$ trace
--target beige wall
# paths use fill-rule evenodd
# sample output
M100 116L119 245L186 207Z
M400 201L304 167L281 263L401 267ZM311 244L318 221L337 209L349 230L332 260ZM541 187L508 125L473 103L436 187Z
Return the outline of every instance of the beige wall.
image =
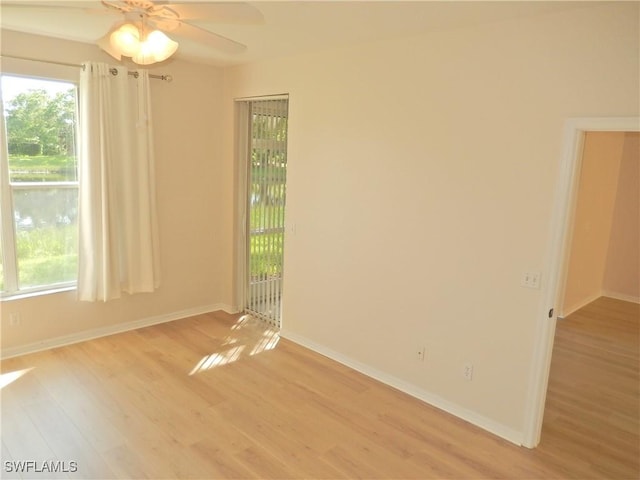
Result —
M612 218L612 225L602 288L604 295L633 301L640 303L640 133L627 133L624 138L624 144L622 153L616 198Z
M639 134L635 132L586 132L568 261L562 315L566 316L602 295L636 302L640 302L640 157Z
M230 183L233 158L233 98L286 92L290 94L289 160L287 223L296 223L295 233L289 228L285 241L284 334L399 381L409 390L422 392L455 410L516 438L522 433L536 322L540 319L542 291L519 287L522 271L543 269L547 255L554 186L562 150L563 123L570 116L638 116L638 4L614 3L537 17L274 60L225 70L225 159ZM473 382L463 380L463 364L468 361L475 365ZM415 361L416 346L426 345L426 362Z
M603 281L607 260L613 215L620 172L620 166L625 140L625 132L587 132L585 135L582 161L573 224L562 314L566 316L602 295Z
M154 120L162 278L162 285L155 293L126 296L119 300L106 303L76 302L76 291L2 302L2 347L4 353L9 349L89 330L111 328L134 321L170 317L175 314L220 307L230 302L229 270L226 251L231 227L225 224L226 210L230 205L224 192L228 189L220 160L222 70L176 60L153 69L152 73L173 74L174 82L151 81ZM2 35L2 54L19 55L64 62L77 63L87 60L113 61L95 47L89 45L4 31ZM63 70L77 75L79 69L3 59L3 70L10 71L39 69L42 75ZM9 313L20 313L22 325L9 327Z

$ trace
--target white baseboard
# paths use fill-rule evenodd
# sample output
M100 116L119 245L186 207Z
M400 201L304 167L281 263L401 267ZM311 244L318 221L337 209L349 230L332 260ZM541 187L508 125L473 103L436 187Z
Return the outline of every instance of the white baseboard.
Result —
M571 308L567 311L564 311L557 317L563 319L587 305L592 302L603 296L606 297L629 302L640 304L640 297L636 296L629 295L616 292L606 291L601 291L599 293L585 299L575 306Z
M640 296L636 296L630 295L614 292L607 291L603 291L602 296L619 300L640 304Z
M220 310L230 313L234 313L229 305L223 304L211 304L147 318L83 331L40 341L20 346L3 349L0 355L0 359L5 359L68 345L97 338L124 332L181 319L188 317Z
M243 312L244 308L236 306L226 305L226 304L222 306L222 310L223 310L227 313L231 314L235 314Z
M563 305L563 311L559 313L559 318L565 318L580 309L592 302L596 300L602 296L602 292L598 292L598 293L581 300L580 302L572 306L571 308L567 309Z
M338 352L332 350L309 339L286 330L281 330L280 336L338 362L372 378L421 400L428 404L453 415L517 445L522 447L523 441L523 432L517 431L483 416L473 411L460 406L428 391L422 389L412 384L353 359Z

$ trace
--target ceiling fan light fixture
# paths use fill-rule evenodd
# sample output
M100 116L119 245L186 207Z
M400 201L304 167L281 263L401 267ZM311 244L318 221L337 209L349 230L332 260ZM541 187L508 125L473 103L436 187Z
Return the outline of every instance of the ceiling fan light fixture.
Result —
M147 37L143 44L147 44L155 57L157 62L160 62L165 60L175 53L179 44L171 39L169 37L159 30L153 30Z
M137 27L132 24L128 23L121 26L110 35L110 40L111 46L121 53L121 55L132 57L140 48L140 33Z
M178 43L174 41L162 32L158 30L154 30L145 36L136 25L130 23L126 23L110 34L110 44L120 55L130 57L136 64L147 65L163 61L175 53L178 47Z
M163 61L170 57L178 49L178 43L172 40L159 30L155 30L149 33L144 41L140 42L138 51L132 56L132 60L137 64L146 65Z

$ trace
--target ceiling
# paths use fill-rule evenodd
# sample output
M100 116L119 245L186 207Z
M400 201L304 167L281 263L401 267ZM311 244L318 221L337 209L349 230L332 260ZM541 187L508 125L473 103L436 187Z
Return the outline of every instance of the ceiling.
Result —
M239 54L223 53L183 37L173 36L180 44L176 57L218 66L240 64L281 56L287 56L371 41L418 34L432 31L460 28L483 23L496 22L517 17L537 15L565 9L594 5L594 2L554 1L366 1L337 2L326 1L287 1L278 2L266 1L248 2L262 12L264 23L257 25L232 25L200 20L192 22L198 26L247 45L247 50ZM106 9L100 1L0 0L0 26L6 29L89 43L93 43L109 31L112 26L123 19L121 15L104 13ZM28 8L11 6L11 3L37 3ZM42 4L65 7L53 9L37 6ZM196 3L177 1L171 3ZM204 1L197 3L217 3ZM77 7L86 7L86 11Z

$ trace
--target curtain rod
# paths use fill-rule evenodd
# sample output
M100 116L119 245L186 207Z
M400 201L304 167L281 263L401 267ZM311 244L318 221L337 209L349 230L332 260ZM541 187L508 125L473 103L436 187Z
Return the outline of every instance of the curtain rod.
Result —
M70 63L45 60L19 56L10 55L6 55L2 54L0 57L7 58L37 62L46 63L63 66L82 68L84 68L84 65ZM150 78L163 80L169 82L173 81L173 77L170 75L161 75L149 74ZM137 71L129 71L128 74L134 76L134 78L138 78L139 74ZM110 71L113 75L117 75L117 68L111 68Z

